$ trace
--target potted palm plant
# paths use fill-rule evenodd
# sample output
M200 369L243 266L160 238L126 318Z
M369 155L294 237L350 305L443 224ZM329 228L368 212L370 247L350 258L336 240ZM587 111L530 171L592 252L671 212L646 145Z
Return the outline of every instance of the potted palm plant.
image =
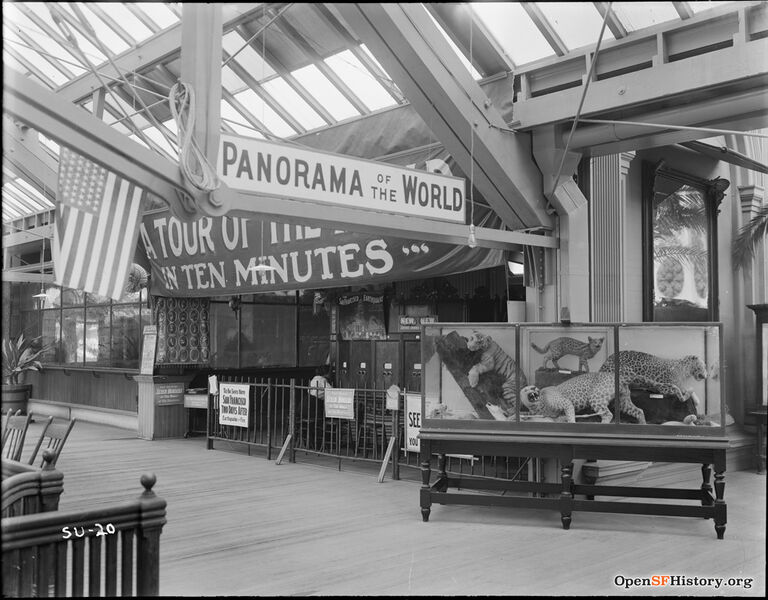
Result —
M29 371L39 371L43 369L39 359L46 349L40 343L40 337L34 338L26 338L22 332L13 339L3 339L2 344L2 412L6 413L9 409L15 412L20 408L25 414L32 385L24 382L25 374Z

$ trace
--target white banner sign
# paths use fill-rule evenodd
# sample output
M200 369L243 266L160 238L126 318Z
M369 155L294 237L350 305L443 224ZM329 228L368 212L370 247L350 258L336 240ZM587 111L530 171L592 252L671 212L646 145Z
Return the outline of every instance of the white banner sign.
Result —
M406 393L406 413L404 422L406 443L406 451L413 452L420 452L420 440L417 438L420 431L422 411L421 413L421 394Z
M219 385L220 399L219 406L219 424L243 427L248 427L249 418L250 392L250 384L237 384L220 382Z
M354 208L360 208L387 213L428 218L465 224L465 179L341 155L303 149L290 145L258 139L222 134L217 169L218 176L232 189Z
M335 418L351 420L355 419L354 408L354 388L326 388L324 404L325 414L325 418Z

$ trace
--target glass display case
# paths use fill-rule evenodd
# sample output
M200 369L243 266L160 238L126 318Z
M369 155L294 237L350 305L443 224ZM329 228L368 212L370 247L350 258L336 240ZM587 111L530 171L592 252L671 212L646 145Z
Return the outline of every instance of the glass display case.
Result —
M682 437L715 437L725 435L725 405L720 371L721 325L717 323L572 324L437 323L424 326L422 334L423 394L423 428L445 430L534 431L643 434Z

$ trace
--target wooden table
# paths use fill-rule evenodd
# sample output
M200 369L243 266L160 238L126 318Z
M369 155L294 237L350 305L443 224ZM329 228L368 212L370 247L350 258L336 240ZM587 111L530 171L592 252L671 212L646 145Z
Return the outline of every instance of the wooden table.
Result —
M559 510L563 529L570 529L573 511L583 511L713 518L717 539L724 539L727 509L724 499L727 439L722 437L684 438L662 436L576 435L552 434L432 430L422 428L420 435L422 483L420 494L420 503L423 520L428 521L433 503L505 506ZM680 489L580 484L573 482L573 460L578 459L627 460L696 463L701 465L702 483L699 489ZM467 475L449 476L445 468L446 453L495 456L550 458L559 460L561 477L558 483L494 480ZM700 504L632 502L596 499L604 496L677 500L699 500ZM516 496L453 492L449 493L450 487L465 490L481 490L523 492L529 494ZM431 486L431 457L436 454L438 458L438 478ZM714 466L714 497L710 478Z

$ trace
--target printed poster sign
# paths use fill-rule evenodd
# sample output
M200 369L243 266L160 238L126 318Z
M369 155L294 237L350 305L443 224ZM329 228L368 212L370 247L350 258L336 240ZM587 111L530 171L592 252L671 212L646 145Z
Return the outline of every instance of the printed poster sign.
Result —
M355 419L354 408L354 388L326 388L325 393L324 407L326 418L336 418L350 420Z
M144 327L143 333L142 356L140 370L140 374L153 374L157 342L157 325L148 325Z
M250 395L250 384L243 384L225 383L221 382L219 385L219 424L243 427L248 427L249 419Z
M420 431L422 411L421 413L421 394L406 393L406 413L404 422L406 445L406 451L413 452L420 452L420 440L417 438Z
M184 400L184 395L185 385L181 382L173 382L171 383L155 383L154 389L155 401L155 405L163 405L182 404Z
M386 335L384 311L384 296L380 294L361 293L342 296L338 299L339 309L339 329L342 340L380 339L386 339Z
M220 150L218 154L217 172L222 181L233 189L330 205L365 209L392 214L421 217L456 223L465 223L465 180L454 176L402 167L391 164L301 148L293 145L223 133L220 137Z

